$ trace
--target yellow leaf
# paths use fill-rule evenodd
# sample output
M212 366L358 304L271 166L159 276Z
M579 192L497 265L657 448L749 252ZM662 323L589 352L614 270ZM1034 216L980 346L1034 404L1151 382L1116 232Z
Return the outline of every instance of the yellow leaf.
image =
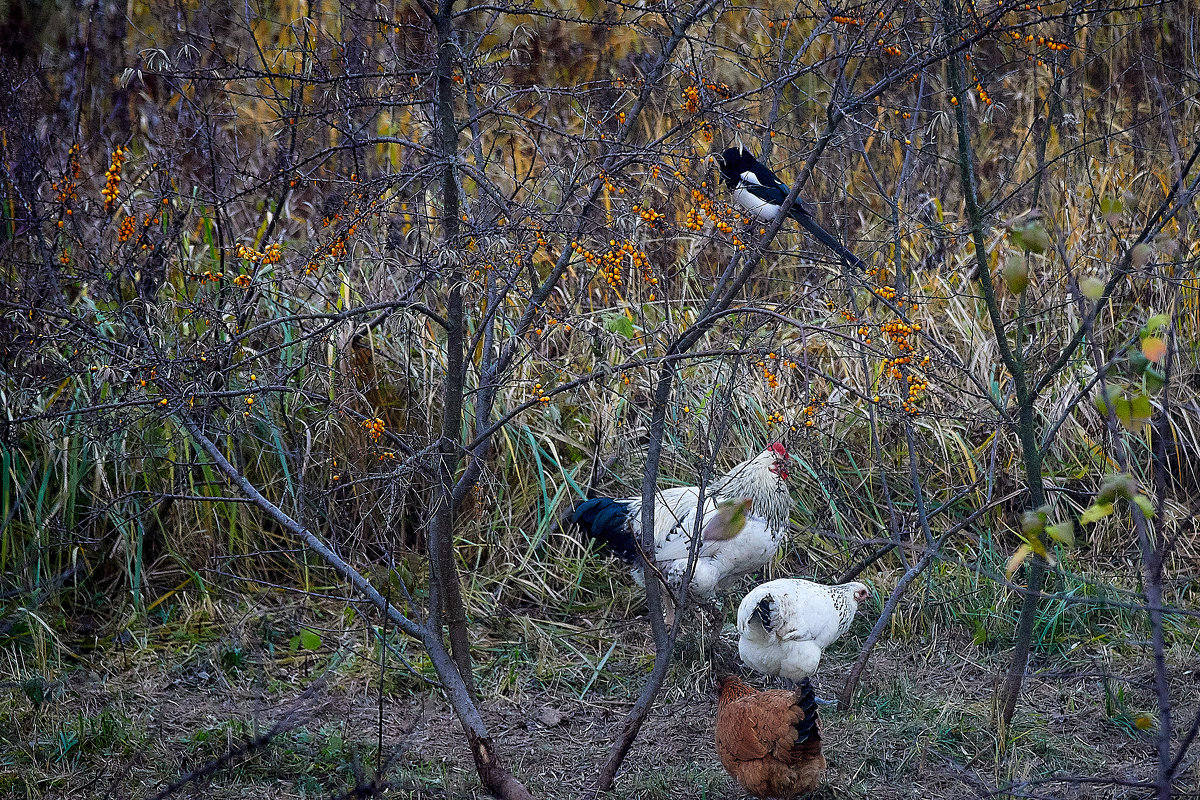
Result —
M1141 714L1134 719L1134 725L1139 730L1149 730L1153 725L1153 720L1148 714Z
M1005 574L1007 579L1011 579L1026 558L1033 552L1031 547L1027 544L1021 544L1007 562Z

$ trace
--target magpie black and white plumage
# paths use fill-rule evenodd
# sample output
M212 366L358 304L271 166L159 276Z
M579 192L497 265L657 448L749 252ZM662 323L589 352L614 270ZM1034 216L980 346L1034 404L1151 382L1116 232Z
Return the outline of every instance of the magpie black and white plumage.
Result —
M721 173L732 194L734 203L746 213L764 222L774 221L791 188L743 147L733 147L723 151L718 158ZM814 220L811 212L798 197L789 212L789 217L795 220L816 239L856 268L865 271L867 266L852 253L832 234L827 231Z

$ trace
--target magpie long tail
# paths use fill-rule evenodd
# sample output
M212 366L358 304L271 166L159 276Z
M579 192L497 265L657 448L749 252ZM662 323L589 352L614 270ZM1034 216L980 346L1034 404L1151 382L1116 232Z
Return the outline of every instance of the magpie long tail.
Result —
M837 238L822 227L808 214L793 207L791 216L815 238L853 266L858 269L865 272L867 268L866 264L859 259L844 246Z

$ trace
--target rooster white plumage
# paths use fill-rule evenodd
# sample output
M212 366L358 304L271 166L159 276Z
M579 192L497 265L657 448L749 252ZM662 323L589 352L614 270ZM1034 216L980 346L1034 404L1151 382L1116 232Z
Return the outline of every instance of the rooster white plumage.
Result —
M758 455L743 462L709 485L705 499L701 545L690 589L692 594L705 599L714 599L720 585L761 568L772 560L783 538L793 502L786 485L789 454L784 446L777 442ZM654 560L669 581L677 584L686 572L700 489L694 485L660 490L657 494L654 518ZM624 498L594 498L579 504L570 518L590 538L603 543L628 562L637 563L641 525L641 497ZM634 577L640 584L645 580L639 566L634 568Z
M783 677L798 683L816 672L824 650L848 630L859 606L871 595L866 584L855 582L830 586L800 579L785 579L764 583L748 593L739 606L737 625L740 636L738 650L744 664L767 675Z

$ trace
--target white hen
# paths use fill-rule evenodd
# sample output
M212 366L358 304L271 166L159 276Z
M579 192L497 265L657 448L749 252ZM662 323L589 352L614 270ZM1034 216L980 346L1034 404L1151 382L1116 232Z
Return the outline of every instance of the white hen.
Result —
M816 672L824 650L849 629L859 604L871 595L866 584L855 582L831 586L800 579L778 579L760 585L747 594L739 606L737 625L740 636L738 650L744 664L767 675L783 677L798 683Z

